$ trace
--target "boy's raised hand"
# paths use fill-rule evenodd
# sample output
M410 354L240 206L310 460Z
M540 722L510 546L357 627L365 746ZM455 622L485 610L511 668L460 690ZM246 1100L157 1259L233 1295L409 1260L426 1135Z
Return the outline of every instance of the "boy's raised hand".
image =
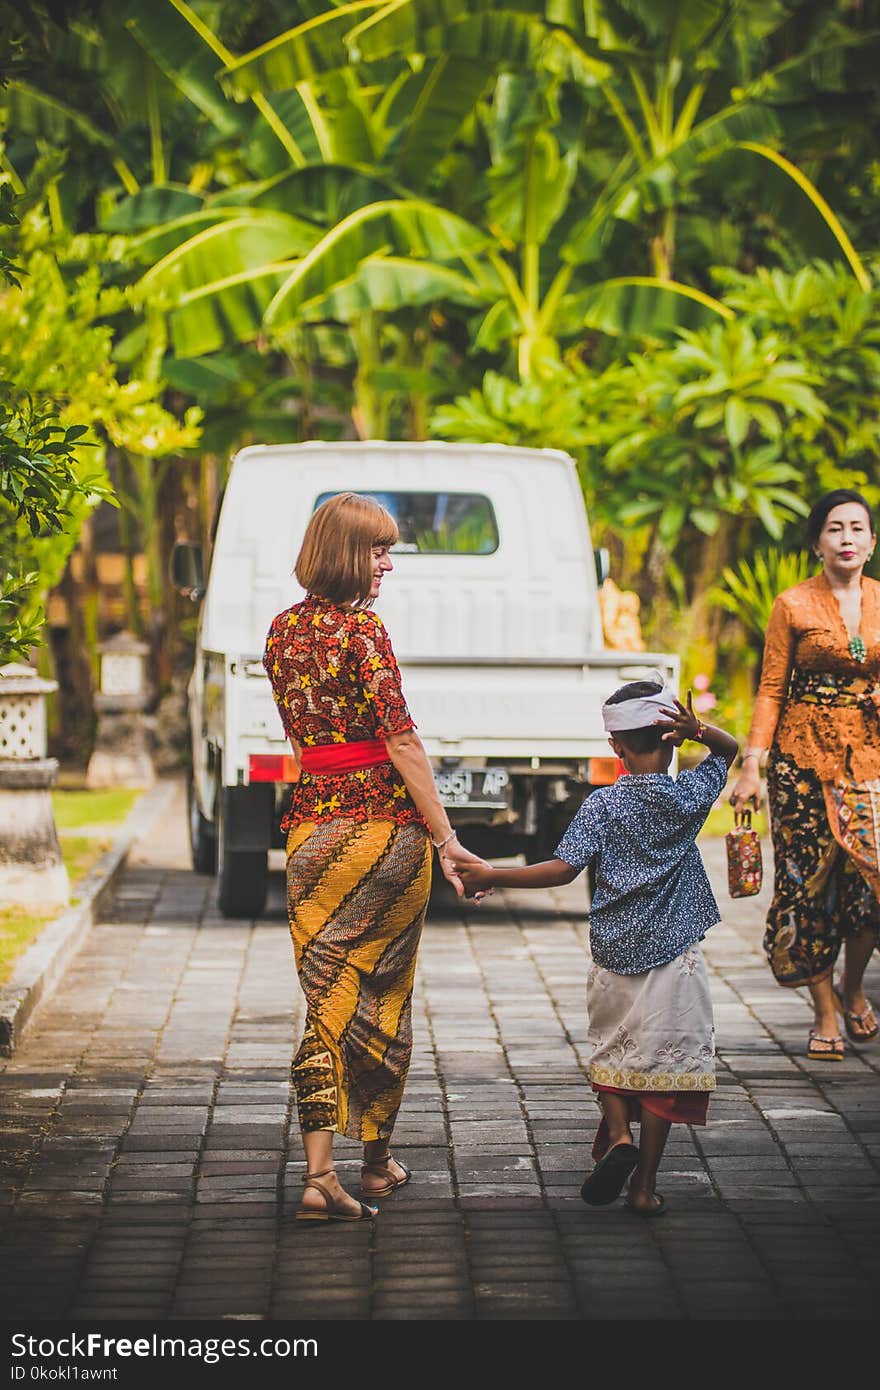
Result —
M670 722L666 723L662 720L654 720L655 724L664 729L662 740L671 742L678 748L686 740L693 740L697 738L700 730L700 722L693 708L692 691L688 690L686 697L687 705L682 704L680 700L675 700L675 710L663 708L662 713L668 715Z

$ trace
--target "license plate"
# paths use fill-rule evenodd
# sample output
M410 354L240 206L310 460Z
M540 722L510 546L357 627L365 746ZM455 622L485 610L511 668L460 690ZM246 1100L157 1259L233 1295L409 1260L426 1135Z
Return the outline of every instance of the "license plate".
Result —
M446 806L504 807L510 802L510 777L507 769L491 767L482 770L464 769L460 768L435 770L434 777L441 803Z

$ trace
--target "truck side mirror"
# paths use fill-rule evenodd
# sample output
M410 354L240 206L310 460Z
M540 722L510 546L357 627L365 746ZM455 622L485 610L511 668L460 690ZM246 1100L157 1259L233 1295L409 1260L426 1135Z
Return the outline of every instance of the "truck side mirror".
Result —
M598 585L601 586L610 576L611 569L610 558L610 553L608 549L604 547L594 548L594 558Z
M205 592L205 581L202 549L200 545L187 542L176 542L173 548L171 558L171 571L173 586L181 593L195 602L202 598Z

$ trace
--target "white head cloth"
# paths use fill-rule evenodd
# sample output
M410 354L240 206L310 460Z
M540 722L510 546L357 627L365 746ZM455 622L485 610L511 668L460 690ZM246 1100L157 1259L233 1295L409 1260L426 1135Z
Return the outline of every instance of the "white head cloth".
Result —
M664 673L655 669L648 679L659 684L662 688L655 694L636 698L613 704L604 703L602 709L603 720L605 731L611 733L649 727L659 718L665 718L663 710L676 709L676 696L667 683Z

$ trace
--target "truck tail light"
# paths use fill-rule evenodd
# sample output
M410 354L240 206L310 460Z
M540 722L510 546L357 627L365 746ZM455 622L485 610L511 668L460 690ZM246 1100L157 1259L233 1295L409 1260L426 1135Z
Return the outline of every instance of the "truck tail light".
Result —
M270 782L296 783L299 779L300 770L295 758L290 754L280 755L249 755L249 783Z
M626 770L621 760L616 757L589 758L588 765L588 782L593 786L612 785L621 775L625 775Z

